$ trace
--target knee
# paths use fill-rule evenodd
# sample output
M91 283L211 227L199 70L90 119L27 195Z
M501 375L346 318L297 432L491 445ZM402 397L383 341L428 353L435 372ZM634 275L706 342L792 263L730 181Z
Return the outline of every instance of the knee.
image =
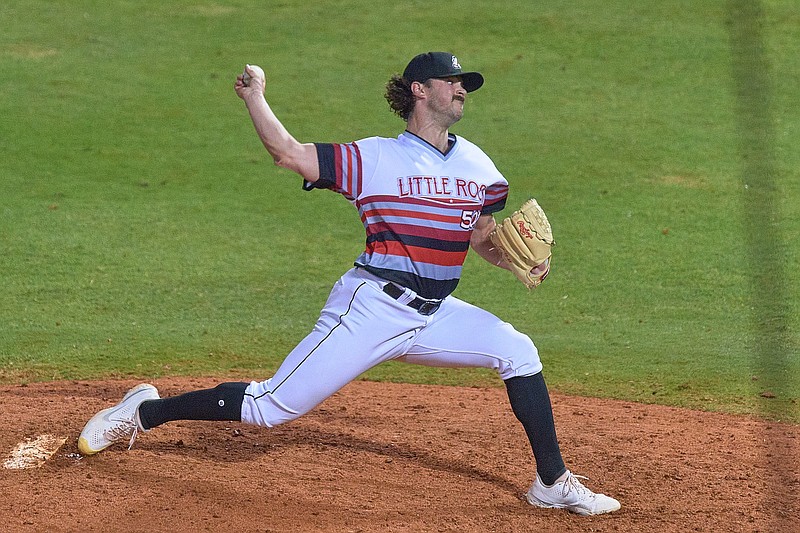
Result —
M241 420L245 423L267 427L273 427L297 419L308 411L294 409L280 401L270 389L268 381L259 383L253 381L245 392L242 404Z
M509 360L509 364L500 369L500 377L505 380L515 377L528 376L536 374L541 372L543 368L537 348L530 338L525 335L520 335L517 342L510 353L513 354Z

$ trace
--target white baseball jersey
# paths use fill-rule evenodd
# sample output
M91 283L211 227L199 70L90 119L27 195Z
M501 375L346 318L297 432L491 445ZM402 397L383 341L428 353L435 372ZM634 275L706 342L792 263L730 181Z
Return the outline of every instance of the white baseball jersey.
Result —
M462 138L450 135L451 146L446 154L410 132L405 132L395 139L374 137L348 144L317 144L321 174L314 187L325 187L339 192L352 201L358 209L367 234L365 249L355 264L380 277L409 288L425 298L444 298L456 288L468 250L471 232L480 215L499 211L504 207L508 191L508 183L488 157L477 146Z
M336 282L313 330L290 353L270 380L249 384L242 406L242 422L272 427L301 416L367 370L387 360L442 367L479 367L495 369L502 379L536 374L542 369L537 350L531 339L489 312L450 296L459 280L474 226L481 214L497 212L505 206L508 184L482 150L460 137L450 136L451 147L445 154L408 131L394 139L370 138L347 144L316 144L321 176L317 182L303 184L306 189L327 188L342 194L356 206L366 231L366 250L355 260L355 266ZM420 298L436 300L427 308L419 307Z

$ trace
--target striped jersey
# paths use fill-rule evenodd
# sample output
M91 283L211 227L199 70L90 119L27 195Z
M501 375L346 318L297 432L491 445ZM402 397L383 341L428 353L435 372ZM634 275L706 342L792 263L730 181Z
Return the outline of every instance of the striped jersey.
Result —
M304 189L326 188L342 194L356 206L366 231L366 246L354 264L380 277L411 289L424 298L435 299L444 298L456 288L469 247L471 233L480 215L500 211L505 205L509 185L488 156L477 146L461 137L450 134L450 148L445 154L416 135L407 131L395 138L373 137L346 144L316 144L321 178L316 183L304 183Z

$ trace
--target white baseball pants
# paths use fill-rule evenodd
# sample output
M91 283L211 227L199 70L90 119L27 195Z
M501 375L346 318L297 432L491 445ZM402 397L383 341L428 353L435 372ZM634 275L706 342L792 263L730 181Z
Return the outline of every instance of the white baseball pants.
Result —
M516 331L512 326L486 311L452 296L447 297L435 313L426 317L402 302L404 298L394 299L382 290L385 281L359 268L353 268L343 275L335 284L313 330L288 355L272 378L262 382L253 382L247 387L242 407L242 422L270 427L298 418L309 411L367 370L385 361L392 360L438 367L481 367L495 369L503 380L513 377L534 375L542 370L537 348L528 336ZM407 289L405 302L414 298L414 293Z

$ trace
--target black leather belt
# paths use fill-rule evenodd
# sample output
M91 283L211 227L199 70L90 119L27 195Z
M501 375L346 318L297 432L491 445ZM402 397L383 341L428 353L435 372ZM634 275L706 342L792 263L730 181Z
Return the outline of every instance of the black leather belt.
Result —
M429 316L436 312L440 307L442 300L430 300L420 297L416 297L415 299L407 303L408 306L416 310L420 315ZM383 287L383 292L384 292L396 300L404 295L404 290L393 283L386 283Z

